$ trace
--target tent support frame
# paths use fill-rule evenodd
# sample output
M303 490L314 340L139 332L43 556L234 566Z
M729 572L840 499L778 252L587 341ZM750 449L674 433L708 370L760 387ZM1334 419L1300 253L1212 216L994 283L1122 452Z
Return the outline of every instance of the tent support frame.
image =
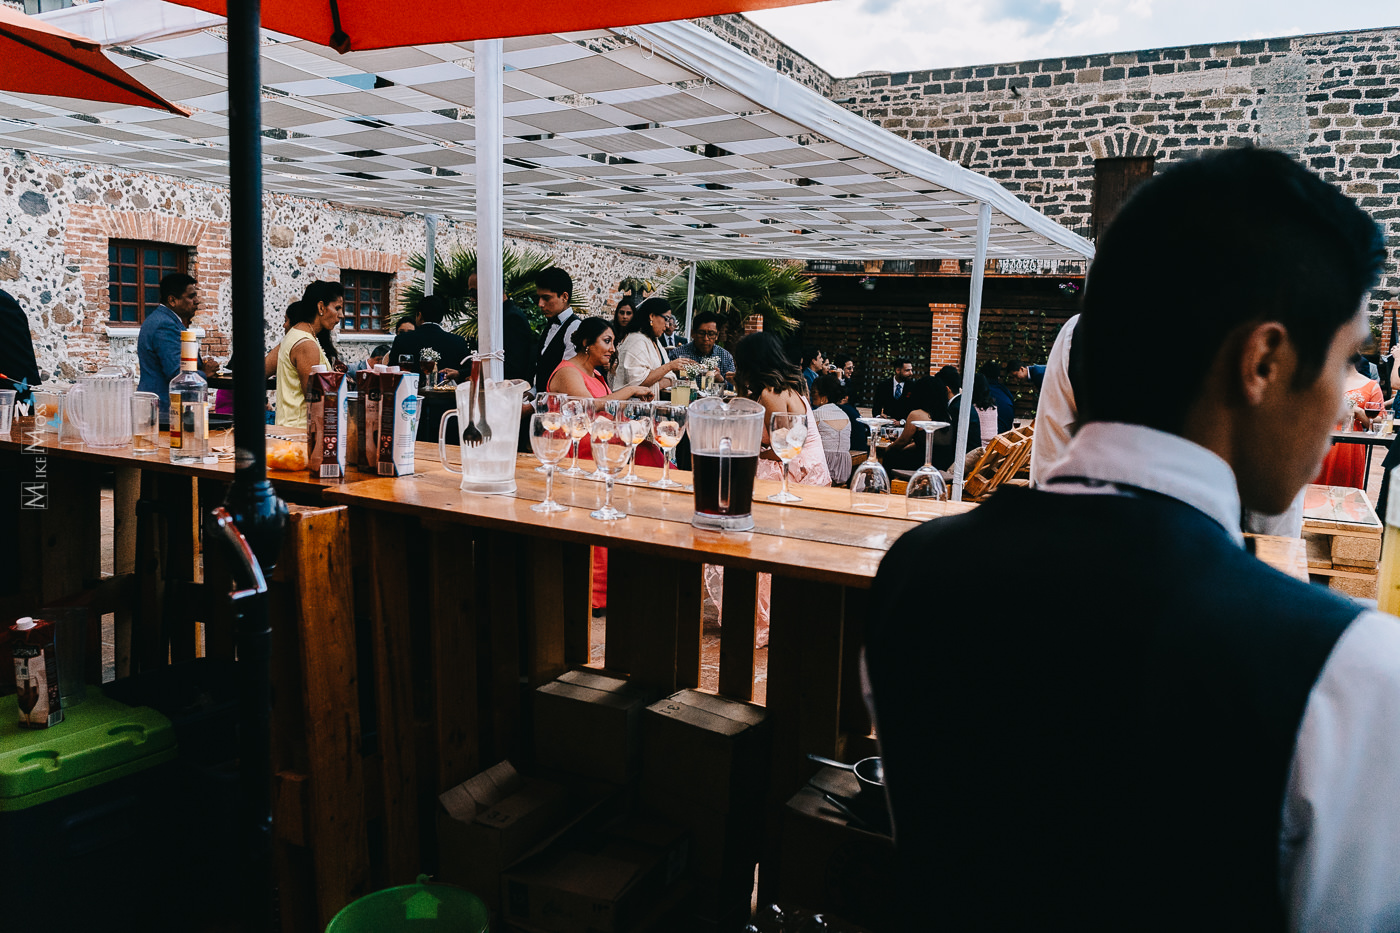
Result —
M961 501L964 483L965 449L972 411L973 384L976 373L977 349L986 260L991 220L991 203L983 201L979 206L975 259L971 273L969 303L965 326L965 345L959 413L959 420L954 449L952 501Z

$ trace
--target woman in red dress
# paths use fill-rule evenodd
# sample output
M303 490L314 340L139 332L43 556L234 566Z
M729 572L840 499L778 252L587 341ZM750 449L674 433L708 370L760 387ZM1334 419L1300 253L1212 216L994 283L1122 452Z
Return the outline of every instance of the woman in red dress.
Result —
M547 391L562 393L575 397L588 397L613 400L650 399L654 393L651 388L640 386L625 386L612 393L601 373L606 373L615 351L615 338L611 324L601 316L584 319L573 335L576 355L560 363L549 379ZM592 607L596 610L605 608L607 550L593 547ZM660 448L649 440L639 446L635 452L637 465L661 467L664 456ZM579 454L591 459L590 437L580 439Z
M1384 399L1377 381L1353 369L1348 375L1345 389L1348 411L1336 425L1334 430L1368 430L1374 417L1379 417L1384 405ZM1334 443L1323 462L1316 484L1360 488L1364 488L1365 448L1362 444ZM1359 355L1353 362L1360 361Z

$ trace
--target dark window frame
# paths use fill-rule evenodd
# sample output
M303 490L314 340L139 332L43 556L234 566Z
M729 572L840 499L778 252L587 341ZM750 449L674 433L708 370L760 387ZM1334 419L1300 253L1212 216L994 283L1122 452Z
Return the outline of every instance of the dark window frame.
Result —
M341 330L346 333L364 333L387 334L389 321L392 311L392 290L395 277L390 273L363 270L341 269L340 280L345 290L345 302ZM376 297L366 298L366 292Z
M148 310L160 305L159 282L164 276L173 273L189 273L190 247L183 245L153 241L110 238L108 242L108 325L120 327L140 327ZM157 253L154 264L149 258L151 252ZM130 260L123 254L124 250L132 251ZM128 276L124 270L132 270Z
M1091 235L1097 241L1135 189L1144 182L1152 177L1155 171L1156 156L1103 158L1095 161L1092 208Z

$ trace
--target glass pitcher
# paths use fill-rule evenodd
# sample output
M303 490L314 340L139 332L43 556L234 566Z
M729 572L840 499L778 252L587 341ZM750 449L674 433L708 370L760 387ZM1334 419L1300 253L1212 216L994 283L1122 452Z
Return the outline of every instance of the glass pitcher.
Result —
M77 383L67 392L64 417L75 425L84 444L95 448L117 448L131 445L133 438L133 408L134 380L124 369L105 369L95 374L80 377Z
M727 402L717 397L709 397L692 402L687 409L687 430L690 435L695 506L692 524L702 528L732 531L747 531L754 527L751 511L756 468L762 442L765 408L756 402L740 398Z
M439 437L440 460L447 471L462 474L461 489L470 492L494 494L510 494L516 492L515 471L520 425L525 393L530 385L522 380L488 381L480 392L485 410L480 412L472 381L460 383L455 388L456 408L445 412L440 422ZM458 441L468 424L474 424L484 436L489 429L490 439L476 445L460 444L461 469L454 468L447 458L448 420L457 418Z

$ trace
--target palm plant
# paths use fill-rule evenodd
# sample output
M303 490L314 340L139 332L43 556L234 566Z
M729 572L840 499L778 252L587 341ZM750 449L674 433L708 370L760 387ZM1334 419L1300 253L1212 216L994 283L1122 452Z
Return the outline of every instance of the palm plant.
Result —
M742 334L744 320L755 313L762 316L764 330L782 337L792 332L798 323L794 315L814 302L819 294L815 282L797 266L768 259L704 260L697 263L694 305L695 312L709 311L718 315L728 334ZM667 300L676 308L684 308L687 291L687 276L679 275L670 282L666 292Z
M466 339L474 348L478 338L478 316L476 304L469 296L468 279L477 269L476 250L457 246L445 258L439 253L434 264L434 293L447 301L449 314L443 325ZM533 329L539 332L544 324L544 318L535 301L535 278L544 269L554 265L554 259L541 251L515 249L507 245L503 250L502 262L504 295L524 309ZM426 253L416 253L408 259L409 266L421 273L399 293L399 310L391 317L391 330L404 320L412 320L418 302L423 296ZM586 308L577 292L571 296L571 305L577 313Z

